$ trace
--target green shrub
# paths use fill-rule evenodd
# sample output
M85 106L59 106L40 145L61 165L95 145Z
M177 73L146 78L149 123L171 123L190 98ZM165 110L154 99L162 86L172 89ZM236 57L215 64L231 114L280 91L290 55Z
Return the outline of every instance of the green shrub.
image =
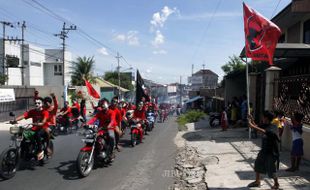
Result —
M187 123L197 122L201 119L203 119L205 115L205 113L200 111L193 110L188 112L185 114L186 120L189 122Z
M190 111L182 115L177 118L178 127L179 131L187 130L186 126L184 125L188 123L198 122L199 120L204 118L205 115L206 114L200 111L197 111L193 110L191 111Z

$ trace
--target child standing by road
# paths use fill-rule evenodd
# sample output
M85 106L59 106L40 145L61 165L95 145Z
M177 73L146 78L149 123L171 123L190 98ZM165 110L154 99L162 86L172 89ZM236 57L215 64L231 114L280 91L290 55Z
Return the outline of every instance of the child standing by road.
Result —
M302 127L303 129L302 121L304 116L302 115L304 114L298 113L296 112L293 117L292 120L292 125L290 128L292 132L292 141L291 160L291 167L286 170L286 171L291 172L293 172L300 169L299 168L300 162L303 155L303 145L302 132L303 134Z

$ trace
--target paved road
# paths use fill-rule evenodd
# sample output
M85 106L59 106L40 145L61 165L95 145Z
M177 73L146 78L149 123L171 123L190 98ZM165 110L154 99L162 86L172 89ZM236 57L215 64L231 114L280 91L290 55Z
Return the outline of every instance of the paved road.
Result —
M166 171L172 171L176 152L176 147L173 141L177 131L176 123L174 122L175 118L173 117L163 124L158 123L156 127L144 141L144 143L132 148L128 145L130 136L126 135L122 140L124 146L121 152L116 155L116 159L111 166L104 168L100 168L93 170L91 174L86 178L79 178L77 174L75 163L79 150L83 145L81 141L81 137L74 135L58 136L54 142L55 146L55 155L49 163L42 167L37 166L32 169L23 169L19 170L14 178L4 181L0 179L0 190L8 189L21 190L53 190L58 189L65 190L104 189L119 190L123 189L130 190L148 189L161 190L168 189L174 182L174 178L165 176ZM9 135L4 131L0 131L0 152L9 144Z

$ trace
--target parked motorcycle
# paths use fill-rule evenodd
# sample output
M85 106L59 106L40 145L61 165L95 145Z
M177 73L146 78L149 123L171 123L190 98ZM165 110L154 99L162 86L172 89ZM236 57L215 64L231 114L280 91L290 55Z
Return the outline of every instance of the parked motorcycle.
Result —
M14 126L10 127L10 132L12 135L12 141L11 145L2 152L0 156L0 176L4 179L9 179L15 176L18 167L21 160L26 161L37 160L38 146L35 141L35 132L31 130L32 125L30 124L22 125L18 126L16 121ZM39 161L39 164L42 165L48 161L49 157L47 154L47 143L45 139L41 138L43 148L44 152L44 156L42 160ZM52 152L54 152L54 148L52 140L50 140L49 147ZM9 115L14 116L13 113Z
M210 113L209 120L209 125L212 127L220 126L221 124L221 114L219 113Z
M93 168L95 163L99 164L100 165L105 165L111 162L112 158L112 152L113 146L112 148L108 142L110 141L108 133L104 130L100 129L95 125L85 125L83 134L85 138L81 139L85 143L85 147L81 148L77 158L77 170L81 177L85 177L89 175Z

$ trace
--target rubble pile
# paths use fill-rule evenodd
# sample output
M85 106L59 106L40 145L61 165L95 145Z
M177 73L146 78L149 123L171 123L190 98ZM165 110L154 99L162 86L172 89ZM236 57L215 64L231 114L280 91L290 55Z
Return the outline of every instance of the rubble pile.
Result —
M207 169L203 161L203 159L199 154L196 148L187 146L184 147L186 148L181 148L178 153L176 157L175 174L176 180L174 186L174 190L206 190L208 189L207 184L205 181L205 174L207 170Z

